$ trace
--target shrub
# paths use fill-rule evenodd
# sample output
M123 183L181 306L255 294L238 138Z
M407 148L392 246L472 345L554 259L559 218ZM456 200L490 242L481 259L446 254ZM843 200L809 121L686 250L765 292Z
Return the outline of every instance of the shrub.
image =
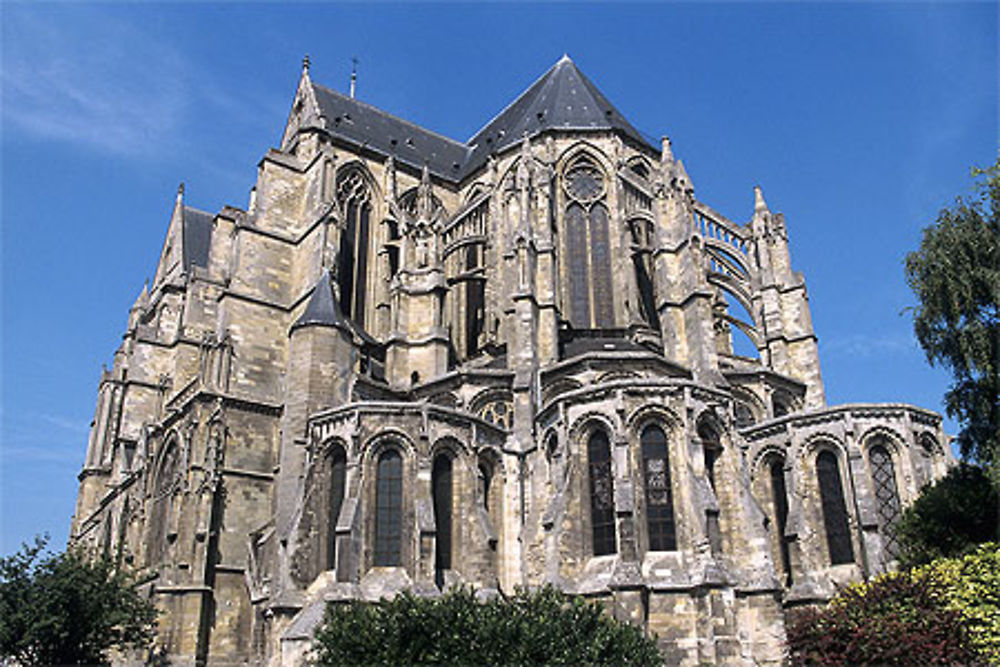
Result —
M958 556L975 549L978 544L998 540L998 494L981 468L963 463L949 470L947 475L932 485L924 487L916 501L906 510L895 528L900 543L900 562L905 566L925 564L937 558Z
M970 643L980 659L995 664L1000 664L1000 544L989 543L980 546L976 551L961 558L941 559L914 571L914 576L929 576L941 582L946 601L945 608L959 614L966 629Z
M323 623L316 634L312 659L316 664L359 665L405 665L428 664L471 665L598 665L661 665L662 661L653 639L644 636L640 629L607 616L600 605L563 594L548 586L536 592L521 591L511 597L498 597L480 603L470 589L454 589L438 599L419 598L407 593L375 603L354 602L328 606Z
M42 557L46 541L37 537L34 546L24 545L17 554L0 559L0 663L9 660L19 665L88 664L106 663L112 651L146 647L152 642L156 613L151 603L139 596L130 577L117 569L107 557L93 560L76 550Z
M936 575L912 576L908 573L883 575L867 584L855 584L844 589L821 610L810 609L791 614L787 630L791 662L800 665L900 665L969 664L974 656L961 615L955 610L946 608L943 582Z

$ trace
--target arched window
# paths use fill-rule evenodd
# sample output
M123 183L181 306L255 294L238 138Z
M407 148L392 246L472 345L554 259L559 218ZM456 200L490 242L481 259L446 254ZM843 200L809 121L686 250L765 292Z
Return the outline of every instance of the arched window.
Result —
M378 458L376 476L376 494L374 566L397 566L401 564L402 526L402 460L398 451L390 449L383 452Z
M829 451L822 451L817 458L816 465L824 523L827 539L830 562L834 565L853 562L854 557L847 512L838 463L836 455Z
M436 530L435 568L437 571L451 569L452 536L452 511L453 495L452 482L453 464L450 456L443 453L434 457L432 473L433 507Z
M172 440L167 443L165 451L160 460L159 467L154 484L149 526L150 526L150 536L148 545L147 564L154 565L161 561L165 555L167 542L170 536L170 523L174 491L177 484L177 476L179 464L179 455L176 440Z
M888 450L881 441L869 448L869 461L875 496L877 513L879 517L880 529L888 555L895 556L898 552L898 543L893 529L900 516L900 504L892 459Z
M563 181L567 202L565 211L566 243L569 319L576 328L585 329L614 327L613 290L608 209L605 203L606 187L603 173L590 159L581 156L566 170Z
M784 460L776 455L771 457L768 465L774 514L775 537L778 548L779 563L784 576L786 586L791 585L792 581L792 575L789 548L785 535L789 508L784 473Z
M672 500L672 493L667 438L662 429L654 424L643 429L640 440L643 466L649 551L669 551L676 550L676 534Z
M722 453L722 447L720 439L715 429L707 421L702 421L698 427L698 434L702 444L705 472L710 486L718 504L718 494L716 480L716 464ZM717 507L706 510L706 531L712 553L717 555L722 553L722 538L719 515L720 509Z
M633 261L639 295L639 304L643 318L654 330L659 330L660 326L655 303L654 288L652 278L653 273L652 252L652 226L647 220L634 220L630 222L633 245Z
M337 193L343 215L340 248L338 259L338 280L341 310L361 327L365 326L365 311L370 249L370 220L372 209L370 201L370 194L361 171L357 169L350 169L338 177Z
M329 454L329 458L328 519L327 542L327 569L336 569L336 529L344 498L346 475L346 456L342 447L334 446Z
M609 439L602 430L595 430L590 436L587 447L589 471L592 538L594 556L598 556L616 553L613 478Z
M479 349L479 339L484 331L485 319L485 282L480 276L472 277L482 265L482 259L483 247L477 244L468 246L465 250L465 330L466 352L467 359L475 356Z

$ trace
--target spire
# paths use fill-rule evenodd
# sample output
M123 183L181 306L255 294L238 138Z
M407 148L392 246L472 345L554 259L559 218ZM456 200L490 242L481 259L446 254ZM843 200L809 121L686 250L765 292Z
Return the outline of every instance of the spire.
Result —
M357 66L359 62L358 57L352 57L352 72L350 82L350 96L352 99L355 98L356 85L357 77Z
M753 189L754 191L754 209L755 215L759 215L770 212L763 196L762 188L758 185L755 185Z
M676 162L674 182L677 188L686 193L692 193L694 189L690 179L687 173L682 160L677 160Z
M666 163L673 162L674 158L672 151L672 146L670 138L665 135L661 137L661 162Z

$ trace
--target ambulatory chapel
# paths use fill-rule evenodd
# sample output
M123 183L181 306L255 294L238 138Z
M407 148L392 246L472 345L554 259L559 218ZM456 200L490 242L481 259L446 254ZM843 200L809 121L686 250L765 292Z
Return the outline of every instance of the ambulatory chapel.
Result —
M159 609L158 648L173 664L302 664L326 604L391 596L402 590L433 597L452 586L470 586L484 597L547 584L598 601L612 614L655 634L667 665L782 663L785 610L829 599L837 585L880 573L894 562L893 524L924 483L942 476L952 460L938 414L906 404L827 405L805 279L791 264L788 237L807 228L770 209L760 188L747 189L748 217L731 221L700 199L669 140L649 141L566 56L466 142L447 138L312 81L306 60L279 145L261 158L246 207L207 212L187 204L194 188L179 189L154 275L132 306L112 367L102 372L70 540L103 551L135 571Z

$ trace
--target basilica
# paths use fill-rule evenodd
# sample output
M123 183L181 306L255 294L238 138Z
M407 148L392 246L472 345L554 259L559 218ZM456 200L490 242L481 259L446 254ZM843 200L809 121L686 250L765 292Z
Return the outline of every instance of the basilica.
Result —
M466 142L447 138L313 81L305 60L279 146L261 157L247 206L202 212L179 189L153 279L137 296L111 367L102 371L69 541L104 552L135 572L160 611L157 650L173 664L302 664L326 605L391 596L402 590L433 597L452 586L469 586L485 597L548 584L599 602L613 615L655 634L666 664L781 664L786 610L828 599L838 585L880 573L894 563L893 523L924 483L942 476L952 460L938 414L902 403L827 405L805 279L791 263L787 238L809 227L771 210L760 188L747 189L748 217L732 221L701 200L668 138L652 141L637 130L567 56L561 59Z

